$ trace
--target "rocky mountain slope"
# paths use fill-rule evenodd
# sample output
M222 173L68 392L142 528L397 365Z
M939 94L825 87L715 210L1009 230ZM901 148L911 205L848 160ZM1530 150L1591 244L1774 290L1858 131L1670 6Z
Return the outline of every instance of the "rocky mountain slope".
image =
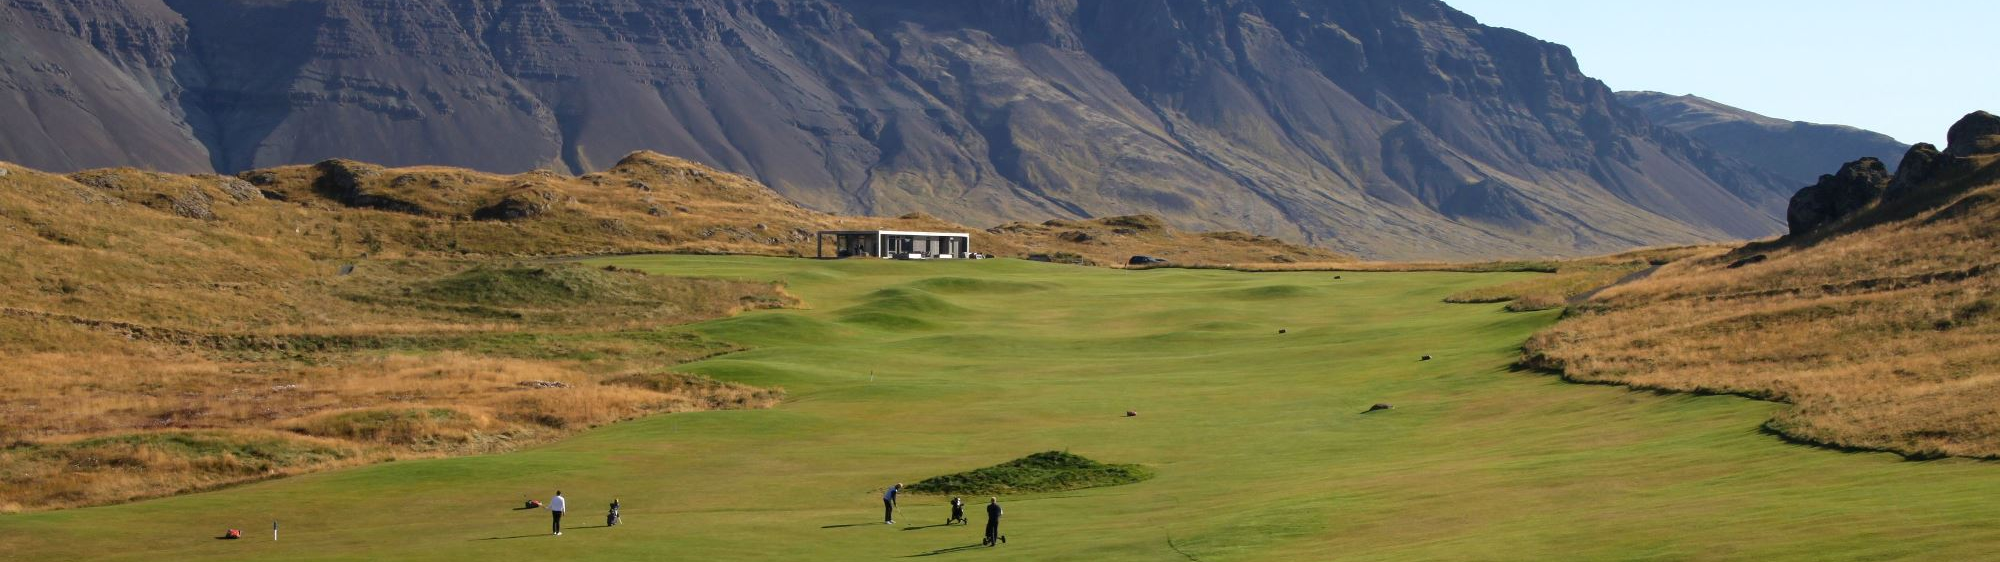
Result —
M1608 289L1529 342L1530 361L1578 380L1703 393L1732 393L1794 404L1767 424L1767 429L1792 439L1847 448L1895 451L1916 459L1949 456L2000 458L2000 404L1991 399L2000 388L2000 244L2000 117L1979 111L1952 127L1946 151L1924 144L1910 149L1893 172L1873 157L1846 164L1792 200L1792 231L1785 239L1711 251L1708 256L1669 263L1648 279Z
M1781 120L1691 95L1677 96L1655 92L1618 92L1618 100L1642 110L1653 122L1684 134L1719 151L1736 156L1779 175L1793 186L1812 185L1819 175L1844 163L1864 157L1887 159L1903 153L1909 146L1887 135L1853 127Z
M1595 252L1637 245L1773 235L1793 183L1655 125L1579 70L1567 49L1514 31L1488 27L1436 0L578 0L552 3L511 0L3 0L0 11L0 121L0 157L51 170L130 164L182 172L238 170L342 157L394 165L443 164L509 172L549 166L577 174L606 169L628 151L648 148L751 176L816 210L886 215L918 211L971 224L1153 213L1182 228L1246 230L1379 257L1426 258Z

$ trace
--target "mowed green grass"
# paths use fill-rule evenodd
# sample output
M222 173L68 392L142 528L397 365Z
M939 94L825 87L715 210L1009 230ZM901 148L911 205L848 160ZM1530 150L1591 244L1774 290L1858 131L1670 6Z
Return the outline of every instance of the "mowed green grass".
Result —
M1133 272L1005 261L938 263L831 262L735 257L628 257L604 261L663 274L784 279L811 309L761 312L685 328L754 349L681 368L722 379L787 388L791 398L775 410L666 415L607 427L552 445L496 456L400 462L120 506L0 517L0 560L876 560L936 554L929 559L1090 560L1976 560L2000 553L2000 466L1973 461L1905 462L1891 455L1846 453L1786 444L1757 430L1776 405L1725 397L1672 396L1562 383L1551 377L1508 370L1523 339L1555 320L1554 313L1505 313L1496 305L1451 305L1439 300L1459 290L1518 279L1520 274L1398 273L1246 273L1172 270ZM1008 546L976 549L979 515L971 527L936 527L948 514L942 498L908 497L897 525L881 525L878 496L886 485L997 464L1034 452L1065 449L1106 463L1141 463L1159 475L1138 485L1006 498ZM574 506L565 537L547 537L545 511L512 511L527 494L542 499L559 487ZM625 526L600 529L603 508L614 496L625 504ZM212 540L229 527L246 529L249 541ZM267 539L271 520L283 522L283 541ZM1393 411L1360 415L1376 402L1393 403Z

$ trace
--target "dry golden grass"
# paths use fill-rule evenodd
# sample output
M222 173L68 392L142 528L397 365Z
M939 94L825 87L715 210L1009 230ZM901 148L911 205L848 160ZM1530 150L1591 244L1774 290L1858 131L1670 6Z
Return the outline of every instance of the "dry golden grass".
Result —
M147 431L105 436L80 437L32 444L17 443L0 450L0 462L9 494L0 501L0 513L5 513L141 499L166 493L192 491L387 459L386 451L367 451L351 443L268 430L205 430L201 431Z
M1647 279L1606 290L1554 328L1528 342L1529 364L1559 370L1570 379L1682 391L1738 394L1795 404L1767 425L1793 439L1835 446L1894 451L1918 458L1953 456L2000 458L2000 330L2000 203L2000 166L1988 157L1977 170L1931 185L1930 209L1875 209L1854 222L1872 227L1803 245L1755 244L1740 250L1716 249L1669 264ZM1761 262L1743 262L1758 254Z
M594 343L575 334L559 334L561 351L544 350L515 332L439 343L467 350L436 352L404 347L426 344L423 338L355 351L267 352L219 352L162 342L129 341L109 348L10 354L10 373L0 381L0 442L11 443L0 454L0 477L17 509L44 509L118 501L397 457L489 452L549 440L586 428L654 413L771 406L782 391L750 388L646 370L648 365L673 364L730 349L696 341L663 348L651 341ZM240 435L265 440L231 446L332 448L341 455L314 453L254 470L152 442L124 443L135 436L199 434L227 444ZM49 347L65 347L108 337L69 324L39 325ZM133 460L105 461L100 447L73 447L79 441L117 441ZM639 387L625 382L636 377L681 382Z
M1594 292L1629 279L1640 277L1653 268L1662 266L1676 260L1698 255L1715 250L1717 246L1703 247L1696 246L1643 249L1614 255L1559 262L1550 274L1509 283L1467 290L1448 296L1445 302L1460 303L1488 303L1509 302L1508 311L1544 310L1562 307Z

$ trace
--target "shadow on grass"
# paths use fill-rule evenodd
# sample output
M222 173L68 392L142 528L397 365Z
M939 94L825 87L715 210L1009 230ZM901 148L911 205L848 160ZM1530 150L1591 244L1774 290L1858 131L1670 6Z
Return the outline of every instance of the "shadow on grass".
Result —
M553 536L549 533L537 533L535 534L523 535L504 537L491 537L479 539L470 539L476 541L505 540L528 538L546 536Z
M907 526L900 530L907 531L911 531L927 529L938 527L952 526L951 522L944 524L939 524L924 526Z
M969 550L984 548L984 544L973 544L936 550L924 553L904 556L904 558L924 557L948 554Z
M509 540L538 537L553 536L549 533L536 533L534 534L522 535L503 537L490 537L478 539L469 539L473 541ZM568 527L563 528L565 532L571 531L592 529L607 528L607 525L598 525L594 526Z
M876 525L880 525L882 523L876 523L870 522L872 523L839 524L822 526L821 529L830 529L854 527L859 527Z

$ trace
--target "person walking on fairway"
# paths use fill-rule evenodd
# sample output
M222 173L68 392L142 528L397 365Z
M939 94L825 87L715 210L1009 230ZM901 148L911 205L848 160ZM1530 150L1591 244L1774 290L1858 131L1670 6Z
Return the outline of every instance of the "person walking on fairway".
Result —
M992 497L986 509L987 515L987 521L985 529L985 535L982 545L989 546L1006 543L1006 537L999 534L999 523L1004 510L997 504L997 497Z
M552 515L552 535L557 536L562 535L561 520L566 508L566 503L561 491L559 489L552 499L548 502L547 507Z
M964 505L963 500L959 497L953 497L950 504L951 508L950 516L947 521L946 525L957 524L964 524L967 522L964 514Z
M893 517L898 494L903 484L897 483L887 490L882 498L885 510L885 524L894 524Z

